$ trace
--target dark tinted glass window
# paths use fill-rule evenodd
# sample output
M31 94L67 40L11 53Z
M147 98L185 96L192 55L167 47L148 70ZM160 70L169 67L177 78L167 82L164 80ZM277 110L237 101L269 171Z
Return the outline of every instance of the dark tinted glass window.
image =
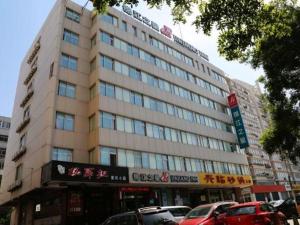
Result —
M188 218L206 217L210 211L211 209L211 207L199 207L197 208L196 208L190 211L186 216Z
M165 211L167 212L163 212L151 214L147 214L143 215L143 217L144 225L175 225L176 223L171 221L174 221L174 218L169 211Z
M0 135L0 141L5 142L7 142L8 138L8 136L4 135Z
M168 209L174 217L182 217L186 215L190 210L189 208L170 208L172 209Z
M227 215L228 213L228 216L246 215L255 214L256 212L256 207L254 206L248 206L244 207L239 207L237 208L229 209Z

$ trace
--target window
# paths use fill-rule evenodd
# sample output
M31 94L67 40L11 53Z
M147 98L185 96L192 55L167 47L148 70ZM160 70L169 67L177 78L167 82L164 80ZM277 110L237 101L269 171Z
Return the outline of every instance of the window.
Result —
M97 35L95 34L91 39L91 47L95 46L96 44L96 39Z
M157 169L162 170L163 168L163 164L162 155L158 154L156 154L156 161Z
M133 154L134 158L134 167L137 168L142 168L142 156L140 152L135 151Z
M101 32L101 38L102 42L107 43L105 44L112 45L113 47L114 43L114 37L111 35L107 33L103 32Z
M142 40L146 42L147 41L146 36L146 34L143 30L142 33Z
M24 111L23 116L23 120L25 120L29 118L30 116L30 106L28 106Z
M4 135L0 135L0 141L3 142L7 142L8 140L8 136Z
M10 122L5 121L1 120L0 121L0 128L9 129L10 127Z
M101 20L112 25L116 27L118 26L118 18L114 16L109 14L106 14L101 16Z
M156 169L157 168L156 163L156 159L155 154L149 153L149 159L150 165L150 169Z
M100 120L101 126L101 128L115 129L115 116L109 113L101 112Z
M145 123L141 121L135 120L134 121L134 132L135 134L139 134L145 136Z
M121 30L125 31L126 33L127 31L127 23L124 21L122 21L121 26Z
M59 81L58 94L58 95L72 98L75 98L75 92L76 88L75 85L62 81Z
M132 28L134 36L138 37L137 36L137 28L134 26L132 26Z
M142 103L142 95L132 92L130 94L130 101L131 103L136 105L140 106L144 105Z
M67 114L65 113L57 112L56 115L56 129L60 129L69 131L73 131L74 129L74 115Z
M22 175L23 165L21 164L16 167L16 171L15 180L18 181L22 179Z
M90 63L90 72L94 71L96 68L96 56Z
M95 84L91 86L89 90L90 98L90 100L94 98L97 94L97 85Z
M95 130L96 128L96 119L95 115L93 115L89 117L89 130L90 132Z
M6 154L6 148L0 148L0 159L4 159ZM1 168L1 167L0 166L0 168ZM2 168L3 168L3 167L2 166Z
M119 148L117 152L118 166L121 166L126 167L127 165L126 154L126 150L120 149Z
M147 169L150 168L150 161L149 154L147 153L142 153L142 167Z
M26 145L26 134L25 134L23 135L22 135L21 139L20 137L19 149L21 149L25 147Z
M52 154L52 160L63 161L68 162L72 162L72 150L70 149L63 148L59 148L55 147L54 149L53 147Z
M69 69L76 71L77 69L77 58L70 56L66 54L62 53L60 65L64 68Z
M50 66L49 78L51 78L53 75L54 66L54 62L52 62Z
M134 158L133 151L131 151L127 150L126 153L127 166L130 167L134 167Z
M63 40L70 43L74 45L78 45L79 41L79 35L73 32L66 29L64 29L63 38Z
M66 18L67 18L74 21L78 23L80 23L80 14L68 8L66 10L66 15L65 13Z
M105 56L101 56L101 63L102 67L106 68L107 69L113 70L113 60L110 58Z
M116 149L107 147L101 147L100 150L100 164L103 165L112 166L116 166L117 161L116 160Z

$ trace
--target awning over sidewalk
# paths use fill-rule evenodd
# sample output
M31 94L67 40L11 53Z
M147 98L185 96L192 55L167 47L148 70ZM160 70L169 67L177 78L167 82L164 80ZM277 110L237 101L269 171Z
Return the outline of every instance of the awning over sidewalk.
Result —
M286 190L285 186L283 185L253 185L251 188L252 193L260 193L277 192L285 192Z

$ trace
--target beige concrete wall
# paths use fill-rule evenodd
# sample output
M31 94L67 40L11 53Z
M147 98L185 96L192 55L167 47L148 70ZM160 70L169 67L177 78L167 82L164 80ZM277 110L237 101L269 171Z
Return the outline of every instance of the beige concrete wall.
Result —
M88 134L87 114L88 94L88 84L89 62L84 59L88 56L89 46L88 28L90 25L90 17L89 12L85 12L80 25L67 21L64 16L65 12L65 1L57 1L55 5L26 55L21 66L14 107L12 124L8 146L8 151L1 190L3 198L1 199L1 203L6 202L20 195L40 186L41 171L41 167L51 159L51 150L53 146L63 147L68 143L72 143L67 147L74 147L74 151L78 152L73 158L78 161L87 161L88 155L86 150ZM38 69L32 79L33 83L34 95L26 105L23 110L19 105L26 95L27 87L22 83L32 68L26 63L27 59L33 50L33 47L40 36L40 41L41 47L37 54L38 58L37 65ZM55 112L58 110L64 112L69 112L82 119L75 119L75 132L71 134L63 131L55 130ZM62 51L71 55L80 52L78 67L78 74L59 68L61 52ZM77 84L76 95L77 100L67 100L62 97L57 97L57 87L59 79ZM62 43L63 31L63 26L80 34L80 41L78 49L68 44ZM16 168L19 164L23 164L23 184L21 188L12 193L7 192L8 186L14 183ZM26 141L27 152L16 163L11 160L12 156L19 150L19 141L21 136L27 132L27 143ZM23 120L23 111L30 104L30 124L19 134L16 133L16 129ZM71 8L81 12L81 7L69 2ZM53 76L49 78L50 66L54 61L54 69Z
M99 32L100 28L151 53L196 75L223 89L228 90L227 85L217 81L201 71L201 62L223 75L224 72L194 54L154 31L144 26L139 22L114 9L110 9L110 11L128 22L128 26L135 25L139 30L143 30L156 38L181 51L188 56L199 62L200 70L187 65L136 38L130 32L126 34L118 29L113 28L102 22L98 18L95 24L91 26L91 12L85 10L81 11L81 7L68 1L68 7L78 12L82 12L80 24L76 23L65 18L65 1L58 0L33 44L40 38L41 47L38 53L38 69L33 78L34 95L26 105L30 105L30 123L20 134L16 134L16 129L22 121L24 109L19 106L26 94L27 90L23 83L30 70L30 66L25 62L32 51L34 44L32 45L21 66L14 107L12 124L4 174L3 184L1 190L3 197L0 203L9 201L35 188L40 187L41 167L51 159L51 149L54 147L73 148L73 161L89 163L89 150L96 148L100 145L151 152L158 152L168 154L241 164L247 165L246 157L241 154L230 153L160 140L99 128L89 133L89 117L94 114L97 125L99 120L99 109L121 115L167 126L230 142L237 142L233 134L195 124L159 113L102 96L97 95L94 99L89 100L89 89L93 84L97 84L100 79L107 82L142 93L149 96L177 105L228 123L232 121L229 115L221 113L153 88L134 80L103 69L99 65L100 53L107 55L162 78L222 104L226 106L226 99L210 92L194 84L174 76L151 65L104 44L99 41ZM74 132L55 129L55 119L56 111L68 113L75 116ZM76 85L76 99L56 95L59 79ZM73 71L59 67L60 57L62 52L78 58L78 71ZM14 182L16 169L19 164L23 164L23 184L21 188L12 193L7 192L8 186ZM27 152L16 163L11 160L12 156L18 151L20 136L27 131ZM64 28L79 34L79 46L74 46L62 40ZM96 56L97 65L95 71L90 72L90 61ZM91 49L90 40L97 32L97 45ZM49 78L50 64L54 62L54 70L53 77Z

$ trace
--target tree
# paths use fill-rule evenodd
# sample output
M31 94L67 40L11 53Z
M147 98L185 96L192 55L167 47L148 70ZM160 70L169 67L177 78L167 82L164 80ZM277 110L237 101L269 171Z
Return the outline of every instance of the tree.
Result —
M191 14L193 9L198 8L199 13L193 23L196 30L202 30L205 34L209 35L214 27L219 31L218 42L218 52L228 60L238 60L243 63L248 63L255 68L260 67L264 68L265 76L259 80L263 83L266 91L264 98L268 112L270 116L270 124L261 137L261 144L266 151L271 154L275 152L282 154L286 154L286 150L290 159L295 161L296 157L300 157L300 105L300 10L297 6L297 0L273 0L269 1L259 0L193 0L189 1L183 0L146 0L148 5L152 7L159 7L165 4L172 8L172 14L175 22L186 22L186 18ZM92 0L95 8L100 12L105 12L108 6L113 6L123 4L135 5L139 3L139 0Z

